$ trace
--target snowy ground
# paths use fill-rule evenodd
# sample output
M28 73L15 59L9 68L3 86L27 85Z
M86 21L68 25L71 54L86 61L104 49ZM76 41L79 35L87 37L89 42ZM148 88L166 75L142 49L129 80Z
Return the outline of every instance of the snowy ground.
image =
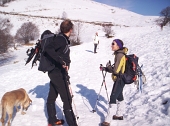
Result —
M139 63L144 65L143 70L147 79L147 84L144 85L144 91L142 94L138 92L134 84L126 85L124 89L125 107L124 121L112 121L111 126L170 126L170 64L168 57L170 54L170 44L169 40L170 30L167 26L162 32L160 28L155 26L156 27L141 27L121 28L115 29L116 33L115 38L119 38L123 40L125 44L125 46L129 48L129 54L134 53L140 57ZM93 45L92 41L75 47L71 47L71 61L72 59L71 67L69 72L72 90L73 90L74 98L73 98L79 118L79 126L98 126L103 121L106 114L108 103L105 87L101 85L103 80L102 73L99 69L100 64L105 65L110 59L113 63L113 57L110 45L113 39L114 38L108 39L104 37L104 33L100 32L100 44L96 54L93 53ZM33 102L29 108L26 115L21 115L20 112L16 113L12 122L12 126L27 126L36 125L47 126L47 118L46 107L45 105L49 87L49 79L47 75L37 70L37 66L34 66L31 70L31 63L25 66L25 60L27 57L25 52L29 47L26 46L22 47L18 47L18 50L12 50L10 54L12 58L0 66L1 75L0 76L0 98L5 92L20 88L25 88ZM56 102L57 114L59 118L64 118L62 115L62 103L59 96ZM107 73L106 78L107 93L110 95L113 83L111 79L111 75ZM92 112L96 102L99 91L102 86L102 89L97 107L95 113ZM162 104L167 101L169 101L166 104ZM63 125L67 126L67 124Z
M103 79L102 73L99 69L100 64L105 65L110 59L113 64L113 57L111 49L111 43L113 39L118 38L123 40L125 45L129 50L129 54L135 53L139 58L140 65L143 65L143 71L148 82L144 85L144 90L142 94L138 91L134 84L126 85L124 89L125 108L124 121L112 121L111 126L170 126L170 61L168 56L170 55L170 27L165 27L162 32L159 27L155 25L154 21L157 17L151 17L139 15L122 9L101 4L88 0L64 0L60 1L52 0L47 4L46 0L17 0L4 7L0 7L0 12L13 12L14 14L18 13L18 15L11 15L0 13L0 16L10 19L14 26L11 33L14 35L19 27L24 23L28 21L34 22L39 26L40 32L48 29L54 32L60 27L55 24L60 24L61 20L57 20L56 18L61 17L63 12L65 11L70 19L94 22L111 22L115 24L113 28L115 34L114 38L106 39L102 31L102 27L88 23L84 24L82 32L80 36L84 43L78 46L71 47L71 66L69 72L71 84L74 96L73 100L76 106L77 114L79 117L79 126L98 126L104 119L108 105L107 92L110 97L110 95L113 84L110 73L106 75L107 94L104 86L101 86ZM49 80L48 75L37 70L37 66L34 66L31 70L31 63L25 66L25 59L27 58L26 51L30 46L21 46L16 50L11 49L8 55L9 58L2 60L2 56L0 56L0 99L5 92L23 87L28 93L33 102L29 108L26 115L21 115L20 112L16 113L14 111L12 126L33 126L31 125L47 126L46 98L47 98L49 87ZM93 53L93 47L92 36L97 30L99 34L100 44L96 54ZM59 96L56 101L57 117L66 119L62 115L62 103ZM92 111L95 105L100 88L102 88L95 114ZM44 16L49 18L41 18L31 17L31 15L38 16ZM22 16L22 14L26 15L28 16ZM68 126L66 123L64 126ZM55 16L55 18L50 18Z

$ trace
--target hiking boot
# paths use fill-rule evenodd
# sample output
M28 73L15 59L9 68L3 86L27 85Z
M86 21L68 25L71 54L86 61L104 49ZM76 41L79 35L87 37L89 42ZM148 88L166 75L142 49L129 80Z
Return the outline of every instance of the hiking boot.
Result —
M56 125L63 125L64 124L64 120L60 119L59 119L53 124Z
M123 116L119 116L113 115L113 118L111 119L116 120L123 120Z
M64 124L64 120L60 119L62 120L58 119L57 120L54 124L48 124L48 126L56 126L63 125Z
M100 126L110 126L110 123L106 122L104 122L100 124L102 125Z

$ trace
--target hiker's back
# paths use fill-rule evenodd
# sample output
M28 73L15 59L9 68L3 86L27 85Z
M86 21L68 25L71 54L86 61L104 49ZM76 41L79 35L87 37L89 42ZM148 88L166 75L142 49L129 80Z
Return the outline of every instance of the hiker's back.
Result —
M52 34L47 34L42 37L40 45L41 45L41 49L40 58L38 70L41 71L45 72L53 70L55 67L55 61L50 57L46 51L50 43L52 43L55 37L55 34L51 33Z
M69 57L70 51L69 46L70 42L71 41L69 41L67 36L61 33L57 34L59 35L47 35L47 37L42 39L42 51L41 53L43 57L43 60L46 60L46 59L50 61L48 65L48 63L49 62L45 62L47 63L47 65L46 65L42 63L42 65L40 62L40 64L45 67L39 67L41 68L38 70L42 71L47 70L45 71L50 71L55 68L52 67L54 66L59 69L62 70L63 70L63 65L69 66L71 61L70 60L70 55ZM45 68L47 67L51 69L49 69ZM44 68L45 69L40 69L42 68ZM46 61L44 61L42 61L44 62ZM51 65L52 64L54 65Z

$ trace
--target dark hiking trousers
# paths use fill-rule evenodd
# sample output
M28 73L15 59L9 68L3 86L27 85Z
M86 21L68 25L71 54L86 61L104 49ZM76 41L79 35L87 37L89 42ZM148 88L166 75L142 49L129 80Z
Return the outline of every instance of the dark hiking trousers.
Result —
M96 53L97 45L99 44L94 44L94 53Z
M58 96L59 93L61 98L61 99L63 103L63 107L66 120L69 126L77 126L75 116L72 109L72 98L69 90L68 83L66 81L66 76L65 72L63 72L59 69L55 68L54 70L48 73L48 75L51 81L50 82L50 87L48 96L47 101L47 106L48 120L50 124L53 124L55 122L56 118L56 108L54 107L56 99Z
M123 89L125 85L124 81L120 78L117 78L117 79L114 84L112 90L110 97L110 103L108 104L116 104L116 100L121 101L125 100L124 99L123 94Z

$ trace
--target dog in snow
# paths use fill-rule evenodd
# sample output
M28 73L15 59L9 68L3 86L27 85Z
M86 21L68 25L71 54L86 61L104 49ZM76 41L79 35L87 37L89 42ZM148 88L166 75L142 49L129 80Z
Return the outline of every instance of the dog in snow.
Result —
M5 126L6 112L8 115L8 122L7 120L8 126L12 125L11 124L11 123L13 112L13 108L15 107L18 113L19 109L18 108L20 105L21 111L21 113L22 115L27 114L23 111L26 110L27 110L29 106L32 102L32 101L29 97L26 91L24 90L26 89L21 88L19 89L8 92L6 92L3 96L1 100L1 106L0 106L2 111L1 122L2 122L2 126Z

